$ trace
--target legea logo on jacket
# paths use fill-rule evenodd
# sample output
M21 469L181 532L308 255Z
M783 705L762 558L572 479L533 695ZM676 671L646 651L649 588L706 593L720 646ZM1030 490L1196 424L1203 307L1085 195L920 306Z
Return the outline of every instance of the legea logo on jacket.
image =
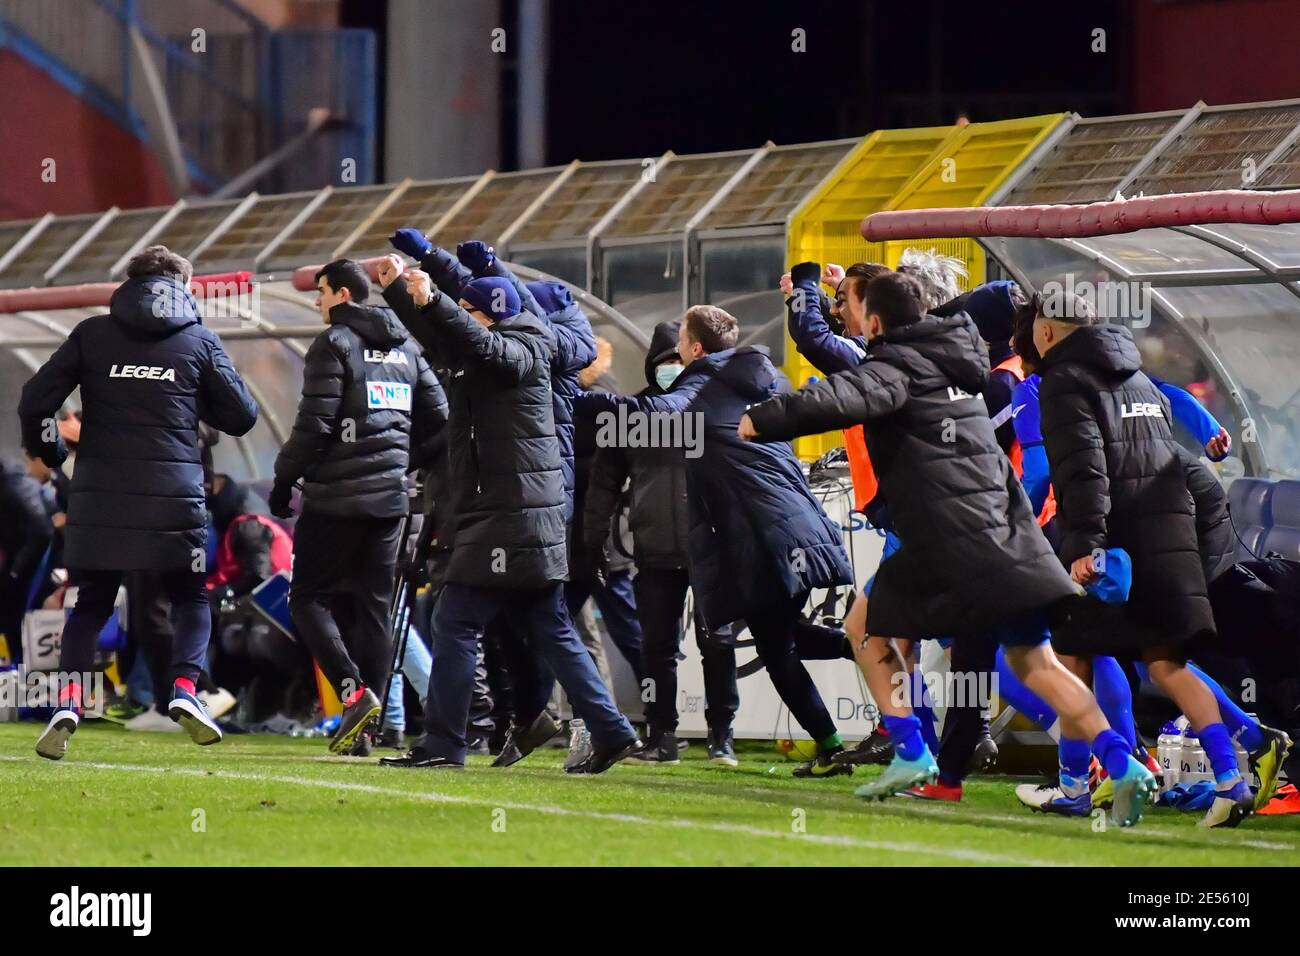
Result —
M1164 418L1162 405L1155 403L1137 402L1132 404L1121 404L1121 419L1127 419L1141 417L1147 417Z
M947 388L948 400L951 402L977 398L982 396L982 392L980 395L974 395L957 386L950 386Z
M409 384L386 382L366 381L367 406L372 409L387 409L408 412L412 411L412 388Z
M398 348L388 351L365 349L363 353L363 361L368 364L397 364L405 366L409 364L406 354Z
M157 366L129 365L119 366L115 364L111 366L109 378L125 378L157 380L174 382L176 378L174 369Z

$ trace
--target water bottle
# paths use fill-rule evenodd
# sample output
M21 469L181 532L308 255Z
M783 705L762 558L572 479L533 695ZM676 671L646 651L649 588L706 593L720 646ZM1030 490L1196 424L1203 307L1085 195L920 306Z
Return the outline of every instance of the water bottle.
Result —
M1174 722L1166 722L1161 729L1157 745L1157 761L1161 769L1160 789L1162 794L1180 782L1182 734Z
M1190 726L1183 732L1180 761L1180 776L1179 783L1185 786L1191 786L1199 782L1215 783L1215 779L1204 750L1195 731Z

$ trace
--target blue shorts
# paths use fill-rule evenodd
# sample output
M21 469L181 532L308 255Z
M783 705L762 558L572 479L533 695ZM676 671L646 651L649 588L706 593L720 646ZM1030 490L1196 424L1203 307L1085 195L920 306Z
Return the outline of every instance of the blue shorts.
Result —
M1003 622L993 628L990 633L1002 647L1033 647L1038 646L1050 640L1050 632L1044 615L1037 610Z

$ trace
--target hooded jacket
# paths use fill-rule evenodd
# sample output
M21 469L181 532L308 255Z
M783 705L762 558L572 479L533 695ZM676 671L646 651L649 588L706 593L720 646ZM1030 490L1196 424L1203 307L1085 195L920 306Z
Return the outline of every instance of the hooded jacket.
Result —
M258 408L214 333L202 326L195 301L180 279L155 276L129 279L112 294L109 314L84 320L24 387L19 407L25 446L54 468L66 454L61 439L50 442L42 423L53 418L71 391L80 385L83 419L65 531L65 559L70 569L169 570L188 567L205 551L206 521L199 429L200 421L235 436L246 434L257 421Z
M447 403L441 387L418 348L390 308L343 303L330 309L330 326L313 341L304 362L302 395L294 427L275 461L275 486L286 488L303 478L303 511L339 517L391 518L405 515L409 509L405 479L411 464L411 447L419 448L441 429L447 420Z
M1169 402L1141 370L1141 357L1128 329L1116 324L1080 327L1045 354L1039 366L1041 426L1058 506L1061 560L1067 565L1097 549L1124 548L1133 560L1133 581L1126 614L1138 627L1131 640L1141 644L1176 641L1213 634L1213 621L1197 539L1196 516L1185 467L1172 434ZM1132 649L1130 640L1124 647L1103 645L1112 650Z
M633 555L637 568L679 569L687 567L689 526L686 458L682 447L624 447L609 445L597 449L591 465L582 521L585 548L589 552L604 546L626 482L630 479L629 525L633 540ZM671 359L678 361L676 348L680 322L665 322L655 325L645 363L646 388L638 396L665 395L654 374L658 365Z
M398 278L383 292L386 299L437 367L445 369L449 412L446 440L448 460L444 498L436 507L437 567L445 569L446 582L500 589L539 589L567 577L564 476L552 402L551 365L556 349L556 335L544 321L524 312L485 328L440 290L424 308L416 307L407 292L405 278Z
M788 443L757 444L740 440L736 427L749 406L775 395L784 381L762 347L740 347L709 354L689 364L666 394L621 397L585 394L578 399L584 414L616 413L620 403L637 412L685 413L691 427L702 426L700 454L686 457L687 491L689 508L688 563L690 580L708 626L715 629L793 600L803 601L810 589L851 583L852 576L839 527L829 519L809 489L800 466Z
M981 632L1004 620L1047 607L1077 592L1036 523L1031 507L996 439L981 393L989 374L988 360L975 326L964 313L944 318L930 316L870 341L865 363L805 387L799 394L774 398L748 412L762 441L775 441L860 424L902 549L882 563L872 588L867 625L871 633L908 638Z

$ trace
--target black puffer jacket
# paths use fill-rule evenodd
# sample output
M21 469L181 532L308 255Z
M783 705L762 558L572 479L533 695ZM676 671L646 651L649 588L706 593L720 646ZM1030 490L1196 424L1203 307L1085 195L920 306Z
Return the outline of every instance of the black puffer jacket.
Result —
M617 398L589 393L579 397L578 410L584 414L617 413L618 403L638 412L684 413L702 425L703 435L681 434L687 449L702 437L701 453L686 455L690 526L688 535L689 577L707 624L714 629L806 595L811 589L851 583L852 575L839 527L828 518L811 491L788 443L756 444L739 439L737 423L750 405L775 395L784 380L761 347L741 347L703 356L684 369L668 393Z
M1197 537L1206 583L1210 584L1235 563L1236 537L1229 515L1227 492L1214 473L1195 455L1178 444L1177 452L1184 465L1189 491L1193 498L1196 514Z
M601 547L606 540L627 480L631 479L629 520L633 541L633 554L637 568L683 568L687 566L688 521L687 468L684 449L676 447L646 447L630 448L609 446L598 448L591 465L582 524L585 548L589 551ZM647 387L638 396L665 394L656 382L655 369L659 364L675 356L680 322L663 322L655 326L645 364Z
M53 529L42 491L42 487L23 470L22 466L0 460L0 575L6 575L25 588L54 538Z
M872 340L864 364L810 385L794 395L777 397L749 411L761 440L782 440L863 423L866 443L903 548L882 564L872 588L867 624L870 633L909 638L976 633L1020 614L1048 607L1077 592L1038 527L1028 501L999 444L980 393L989 373L987 357L974 324L961 313L946 318L930 317Z
M204 478L198 434L200 421L233 435L245 435L257 421L258 409L215 334L202 326L195 301L179 280L160 277L129 279L112 294L109 314L84 320L24 388L19 408L26 448L54 467L65 457L62 442L45 442L42 423L53 417L72 390L80 385L83 419L65 531L65 560L71 569L166 570L189 566L204 551L206 538Z
M1115 325L1081 327L1047 352L1039 367L1042 430L1057 502L1061 560L1067 565L1099 548L1124 547L1133 560L1133 581L1127 606L1129 618L1138 626L1138 644L1183 640L1213 632L1213 622L1198 545L1195 512L1184 465L1172 435L1168 402L1141 370L1140 355L1128 329Z
M443 427L448 416L444 392L421 353L390 308L342 303L330 311L330 326L315 339L305 358L303 391L292 432L274 464L276 487L284 489L304 478L303 511L335 516L389 518L408 513L405 478L410 466L412 445L418 449Z
M567 576L564 477L553 415L550 365L555 349L555 334L545 322L526 313L483 327L441 291L425 307L417 309L407 295L404 278L398 278L383 293L436 366L448 369L447 391L450 410L447 432L448 469L446 490L447 507L437 504L438 548L448 554L445 579L452 583L508 589L539 588Z

